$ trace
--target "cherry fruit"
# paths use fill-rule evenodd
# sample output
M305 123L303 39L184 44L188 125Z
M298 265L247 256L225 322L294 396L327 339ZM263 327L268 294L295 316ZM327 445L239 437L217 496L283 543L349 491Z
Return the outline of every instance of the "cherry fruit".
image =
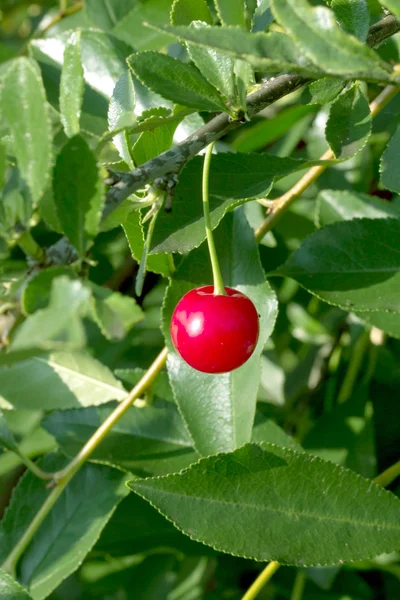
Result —
M253 303L245 294L225 286L226 295L214 295L214 285L194 289L185 294L176 306L171 321L170 329L172 341L176 350L188 364L199 371L207 373L222 373L231 371L239 367L247 361L252 354L256 346L259 333L259 320L257 311Z

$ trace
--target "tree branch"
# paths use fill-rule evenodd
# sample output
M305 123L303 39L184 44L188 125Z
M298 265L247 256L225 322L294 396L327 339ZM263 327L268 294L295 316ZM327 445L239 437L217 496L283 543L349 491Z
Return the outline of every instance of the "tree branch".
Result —
M233 121L227 113L221 113L175 147L148 161L130 173L116 173L118 181L108 190L103 217L104 219L114 210L130 195L147 184L170 173L178 173L186 163L208 145L224 136L225 134L241 125L242 121ZM298 89L311 80L294 74L283 74L269 80L258 90L247 97L247 109L249 117L251 118L268 106L281 98ZM368 35L367 42L372 48L378 46L384 41L400 31L400 21L392 16L388 16L371 27Z

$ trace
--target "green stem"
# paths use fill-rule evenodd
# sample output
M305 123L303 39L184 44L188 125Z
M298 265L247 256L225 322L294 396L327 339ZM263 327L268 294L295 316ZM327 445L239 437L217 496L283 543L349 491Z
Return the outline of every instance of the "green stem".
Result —
M53 475L53 479L56 485L24 533L3 564L2 569L13 575L15 574L16 566L19 559L26 549L34 536L64 490L76 473L83 465L119 419L131 406L135 400L139 398L154 381L156 377L166 363L167 355L167 348L164 348L156 358L145 374L128 395L116 408L96 431L74 459L69 463L65 469Z
M18 455L28 469L37 477L44 480L50 480L54 477L52 473L47 473L41 469L30 459L22 452L18 449Z
M302 600L306 581L306 573L303 571L298 571L296 576L295 581L290 600Z
M369 330L365 330L360 336L354 346L350 361L350 363L337 399L338 404L343 403L351 397L355 385L369 342Z
M67 10L68 6L68 0L59 0L59 7L60 13L63 13Z
M379 475L374 479L374 482L384 487L386 487L392 483L396 478L400 476L400 461L399 461L393 465Z
M254 600L259 593L266 584L271 578L281 565L275 561L271 561L260 574L252 585L245 594L241 600Z
M42 262L45 258L45 253L43 249L39 245L33 237L29 230L25 230L18 238L18 244L25 254L29 257L33 259L38 262Z
M209 206L209 177L211 160L214 142L208 146L204 161L202 186L203 194L203 206L205 225L206 234L213 274L214 292L215 295L226 295L214 241Z

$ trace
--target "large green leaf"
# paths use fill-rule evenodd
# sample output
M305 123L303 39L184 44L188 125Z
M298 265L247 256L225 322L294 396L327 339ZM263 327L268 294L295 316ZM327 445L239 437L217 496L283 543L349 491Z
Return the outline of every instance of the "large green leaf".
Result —
M350 471L306 454L268 444L261 447L248 444L232 453L205 458L181 473L164 477L130 482L130 487L155 506L180 529L193 539L207 544L221 551L262 561L276 560L283 564L292 564L304 566L341 564L347 561L371 558L381 553L396 551L400 542L400 501L390 492Z
M303 168L309 164L301 160L265 154L221 153L214 156L211 164L210 187L210 207L212 227L216 227L228 210L242 203L245 199L258 197L268 192L275 178L281 177ZM202 187L201 183L204 158L196 157L182 171L174 195L172 213L159 212L152 242L152 251L157 253L162 252L176 252L185 253L201 244L205 237L205 230L201 194Z
M369 311L384 310L400 312L399 286L400 282L400 254L398 248L398 242L400 234L400 219L360 219L336 223L319 230L307 238L302 245L284 265L278 268L276 274L293 278L309 291L327 302L340 306L347 310Z
M385 311L375 311L373 312L361 312L357 313L357 316L368 324L373 326L383 331L388 335L395 338L400 339L400 313L389 313Z
M143 408L132 407L118 422L92 455L93 459L106 461L142 475L159 475L174 472L188 466L197 460L198 456L192 447L192 442L186 431L184 424L174 404L157 399L151 406ZM115 408L115 404L105 406L66 411L55 411L45 418L43 425L46 430L54 436L61 447L69 456L74 456L105 420Z
M331 6L339 23L346 32L358 38L361 42L365 42L368 34L370 19L369 9L367 0L333 0Z
M129 70L122 75L117 82L113 92L108 111L108 124L111 131L122 128L132 127L136 122L135 111L135 92L131 74ZM121 132L114 137L113 141L121 157L132 170L134 165L132 160L129 135L125 132Z
M222 93L231 103L235 104L237 97L234 72L235 62L232 58L211 48L206 48L193 44L187 44L189 55L193 62L210 83ZM197 29L210 27L205 23L197 21L191 25Z
M31 600L31 596L9 575L0 569L0 597L4 600Z
M13 62L4 79L0 95L0 111L7 115L7 125L11 133L12 138L13 152L16 157L20 173L30 192L34 202L38 201L46 187L51 166L52 153L51 148L51 127L44 88L37 64L31 59L20 57Z
M0 407L4 409L14 408L32 410L46 410L62 409L102 404L114 399L120 400L126 397L126 393L121 384L114 377L107 367L90 356L85 354L58 352L17 362L9 366L0 366Z
M226 111L226 106L217 90L207 81L197 68L189 64L184 63L169 56L149 51L131 55L128 60L128 64L136 76L149 88L165 98L182 105L205 111Z
M258 252L253 233L246 220L242 210L238 209L226 217L215 233L217 249L225 285L237 288L252 299L260 315L260 338L255 352L245 365L232 372L219 375L211 375L198 372L185 363L171 348L168 358L168 372L177 403L193 439L195 447L201 455L206 455L225 450L231 450L250 440L254 417L256 400L260 375L260 354L273 328L277 311L276 296L267 283L259 261ZM163 318L164 333L170 348L169 325L173 310L182 296L191 289L200 285L209 284L212 280L207 247L205 243L198 249L193 251L184 261L175 274L164 301Z
M59 349L78 348L85 345L85 335L81 318L87 315L89 309L90 291L79 280L72 280L64 276L53 279L48 306L29 316L17 329L12 339L11 350L24 350L30 348L36 348L49 351Z
M49 267L38 272L27 282L23 290L21 298L21 305L22 309L25 314L31 314L40 309L42 309L49 305L51 287L54 280L60 277L67 277L73 280L77 278L75 271L72 268L64 266L57 266L55 267Z
M340 221L362 218L375 219L382 219L391 217L396 218L400 218L400 206L395 203L386 201L376 196L371 196L354 191L325 189L320 192L317 198L316 223L321 227Z
M79 567L86 554L90 551L119 502L123 499L127 492L125 484L126 474L107 466L86 464L79 471L65 489L49 515L45 519L19 564L20 580L28 589L34 600L42 600L69 575ZM0 527L0 562L4 561L29 525L50 492L45 481L39 479L30 473L26 473L19 481ZM49 455L40 464L43 470L53 472L65 465L65 459L56 455Z
M156 128L143 131L133 147L132 152L134 163L138 166L156 157L171 148L175 131L179 123L178 119L172 121L168 121ZM184 114L182 114L182 119L184 118Z
M326 138L332 150L337 158L346 160L355 155L364 148L371 133L371 116L368 101L361 89L360 84L357 83L340 95L331 106L328 121L326 127Z
M102 208L104 201L104 188L96 158L83 138L79 136L75 136L68 141L58 155L54 171L53 188L57 213L64 232L80 255L84 255L87 249L89 239L97 234L99 226Z
M329 9L323 6L312 7L308 0L272 0L272 8L277 20L296 40L301 46L303 52L316 64L327 73L334 75L342 75L351 79L362 78L381 80L388 79L389 74L388 66L384 64L375 52L352 36L342 31L337 23L334 13Z
M380 167L381 177L381 181L384 187L395 192L400 193L400 170L398 167L398 160L400 148L400 127L399 127L390 141L385 151L382 156Z
M260 33L252 34L237 27L208 27L199 29L192 27L165 25L161 28L155 27L167 32L184 41L213 49L218 50L234 58L242 59L250 63L255 69L263 71L286 71L302 73L307 76L318 77L322 75L323 71L306 57L300 47L292 38L282 32Z
M74 31L68 41L65 47L63 65L61 76L60 89L60 113L61 119L65 132L68 137L72 137L79 133L81 108L84 90L84 75L81 60L81 49L80 47L81 31Z
M143 23L165 24L169 23L172 0L142 0L140 1L135 1L133 8L112 30L114 35L128 43L137 50L158 50L163 48L172 42L172 38L166 34L148 30Z

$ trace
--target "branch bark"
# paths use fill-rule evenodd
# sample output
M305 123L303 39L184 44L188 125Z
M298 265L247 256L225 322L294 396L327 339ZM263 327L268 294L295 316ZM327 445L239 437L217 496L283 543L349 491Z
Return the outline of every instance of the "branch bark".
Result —
M242 124L240 121L234 121L225 113L221 113L204 125L195 133L173 148L163 153L129 173L116 173L116 183L108 190L103 217L104 219L114 210L130 195L147 184L170 173L178 173L185 164L207 146ZM269 80L258 90L247 97L247 109L250 119L271 104L308 83L309 79L293 74L283 74ZM370 28L367 40L368 45L372 47L378 46L391 36L400 31L400 21L392 16L387 16Z

